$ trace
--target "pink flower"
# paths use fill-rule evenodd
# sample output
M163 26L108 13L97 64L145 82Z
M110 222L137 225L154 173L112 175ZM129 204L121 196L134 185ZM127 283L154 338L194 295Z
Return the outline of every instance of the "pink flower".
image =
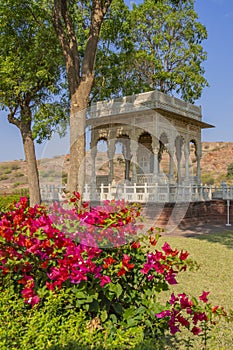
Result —
M175 297L174 293L172 293L170 299L169 303L172 305L174 305L176 301L180 300L176 297Z
M202 332L201 328L194 326L191 331L192 331L193 334L196 335L200 334Z
M181 293L183 294L178 294L178 296L180 299L180 304L182 309L185 309L193 306L193 301L188 299L187 295L185 294L187 293Z
M111 280L109 276L104 276L106 275L100 277L101 280L100 285L102 287L106 284L111 283Z
M34 295L34 296L29 298L27 302L27 303L31 305L32 307L40 302L40 298L36 295Z
M165 280L171 285L177 284L177 282L175 278L175 274L170 270L168 274L165 276Z
M168 243L166 242L165 242L162 248L163 252L164 251L167 256L170 255L174 256L178 255L179 251L177 250L172 250L172 249Z
M182 316L180 314L179 316L178 314L177 319L181 325L185 327L189 327L190 324L188 320Z
M196 325L198 321L208 321L208 319L207 315L203 312L201 313L195 312L193 318L193 323Z
M169 326L171 335L173 335L177 333L178 332L180 332L180 330L179 326L177 326L173 324L172 324L170 325Z
M202 295L198 298L205 303L209 302L208 301L207 296L208 296L210 292L207 292L203 291Z
M165 310L160 313L156 314L156 317L159 318L163 318L167 316L170 316L171 315L171 311L169 310Z

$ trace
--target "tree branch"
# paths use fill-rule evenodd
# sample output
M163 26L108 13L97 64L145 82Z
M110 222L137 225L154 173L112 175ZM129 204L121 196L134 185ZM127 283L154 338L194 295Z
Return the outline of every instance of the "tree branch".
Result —
M18 107L17 106L13 108L9 108L10 112L7 117L9 122L10 123L16 125L19 129L21 124L20 122L16 117L15 119L15 114L17 110Z
M73 94L80 82L80 60L77 43L75 35L74 26L71 18L69 14L69 9L67 8L67 4L66 0L54 0L53 19L53 25L57 35L65 58L66 63L66 67L67 77L69 82L70 92L72 97L72 93Z
M95 61L99 36L102 23L103 23L104 17L112 1L113 0L108 0L103 3L103 1L99 0L93 0L92 10L91 17L91 23L85 52L83 60L82 69L82 78L84 78L89 75L93 74L93 70Z

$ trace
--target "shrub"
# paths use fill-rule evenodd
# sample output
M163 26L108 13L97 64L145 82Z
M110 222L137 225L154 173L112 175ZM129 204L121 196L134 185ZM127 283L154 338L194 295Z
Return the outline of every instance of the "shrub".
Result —
M0 213L5 211L9 210L10 204L11 206L14 202L18 202L19 201L21 196L17 194L15 195L0 195Z
M6 170L5 168L4 174L11 174L12 170L13 169L8 168Z
M31 309L28 309L22 299L14 293L13 289L9 288L1 292L0 305L0 320L1 324L0 343L1 350L17 349L20 350L73 350L77 349L84 350L93 349L93 343L96 350L109 349L116 349L131 348L142 341L143 337L143 332L142 327L133 327L126 331L122 326L115 327L113 323L109 322L104 325L104 328L99 326L97 320L88 321L86 313L80 309L67 307L67 300L72 301L73 296L63 289L55 294L51 294L45 298L44 303Z
M231 163L228 165L227 172L227 176L229 177L233 177L233 163Z
M106 201L103 206L91 208L85 203L81 206L79 193L74 195L69 202L74 206L68 207L69 203L65 203L65 208L56 203L48 210L42 206L28 207L27 199L23 198L0 218L0 284L2 291L11 289L16 297L21 296L25 303L24 310L29 310L25 317L32 317L37 309L36 318L41 311L44 315L31 324L27 319L22 324L22 332L29 327L36 336L36 349L40 349L40 343L45 343L44 334L50 333L50 339L59 339L55 324L62 324L65 330L66 318L70 327L76 316L82 315L80 328L84 334L81 322L87 322L89 332L98 338L94 341L98 345L99 339L103 342L103 335L106 350L111 339L111 348L130 348L145 339L156 339L163 336L168 328L173 335L183 326L191 330L194 335L204 332L206 325L212 322L212 314L226 314L217 306L213 310L207 300L208 291L203 293L199 300L204 302L204 307L184 294L177 297L173 295L165 307L157 301L158 294L169 289L169 285L177 284L177 276L180 271L185 271L188 267L192 268L196 265L188 258L188 252L173 249L166 242L159 251L156 247L159 233L152 227L146 235L140 235L141 226L137 223L141 210L135 205L130 206L121 201ZM48 300L55 303L57 299L61 304L48 307ZM32 335L28 336L28 343L32 343ZM85 345L90 345L88 341L93 336L88 336ZM193 326L187 317L192 317ZM41 335L37 328L41 324ZM22 337L21 343L27 348ZM61 340L63 345L69 340Z
M22 173L17 173L16 175L15 173L15 177L24 177L26 175Z
M213 185L215 181L213 176L211 175L213 174L209 174L209 173L207 174L202 174L201 178L201 182L205 185L205 184L208 185Z
M12 165L11 168L13 170L19 170L20 168L20 166L16 165Z
M3 174L4 175L0 175L0 181L7 180L9 177L8 176Z

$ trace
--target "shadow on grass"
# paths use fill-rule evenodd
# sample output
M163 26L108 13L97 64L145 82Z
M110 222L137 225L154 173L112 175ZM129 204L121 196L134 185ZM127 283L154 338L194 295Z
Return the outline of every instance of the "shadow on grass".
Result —
M214 233L198 234L189 234L185 235L185 237L189 237L200 240L207 241L211 243L218 243L225 246L229 249L233 249L233 230L231 231L227 230L229 231L218 232L220 233Z
M138 344L133 348L130 347L133 350L170 350L168 349L175 350L179 350L180 348L180 342L176 339L174 337L168 336L160 340L145 340L145 341ZM64 345L54 345L48 348L47 350L102 350L106 349L106 347L102 346L88 345L79 345L81 344L75 341L71 341ZM117 347L111 346L111 350L128 350L129 348L126 344L126 346L124 347ZM107 349L110 349L108 345Z

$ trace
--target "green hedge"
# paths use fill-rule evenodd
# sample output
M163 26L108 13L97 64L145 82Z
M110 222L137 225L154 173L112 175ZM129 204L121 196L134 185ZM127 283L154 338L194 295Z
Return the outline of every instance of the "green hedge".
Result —
M65 307L66 301L72 297L66 292L62 290L58 293L47 298L41 307L36 306L30 309L24 304L23 299L15 294L13 289L1 290L0 307L0 349L3 350L68 350L88 350L92 349L96 350L111 349L111 350L130 349L140 350L161 349L161 343L156 345L155 341L143 340L143 327L132 327L127 329L121 324L117 325L109 321L102 327L98 327L98 322L88 319L88 313L76 308Z
M7 211L8 210L10 205L15 202L18 202L20 198L23 195L19 194L16 194L12 195L0 195L0 213L3 212Z

